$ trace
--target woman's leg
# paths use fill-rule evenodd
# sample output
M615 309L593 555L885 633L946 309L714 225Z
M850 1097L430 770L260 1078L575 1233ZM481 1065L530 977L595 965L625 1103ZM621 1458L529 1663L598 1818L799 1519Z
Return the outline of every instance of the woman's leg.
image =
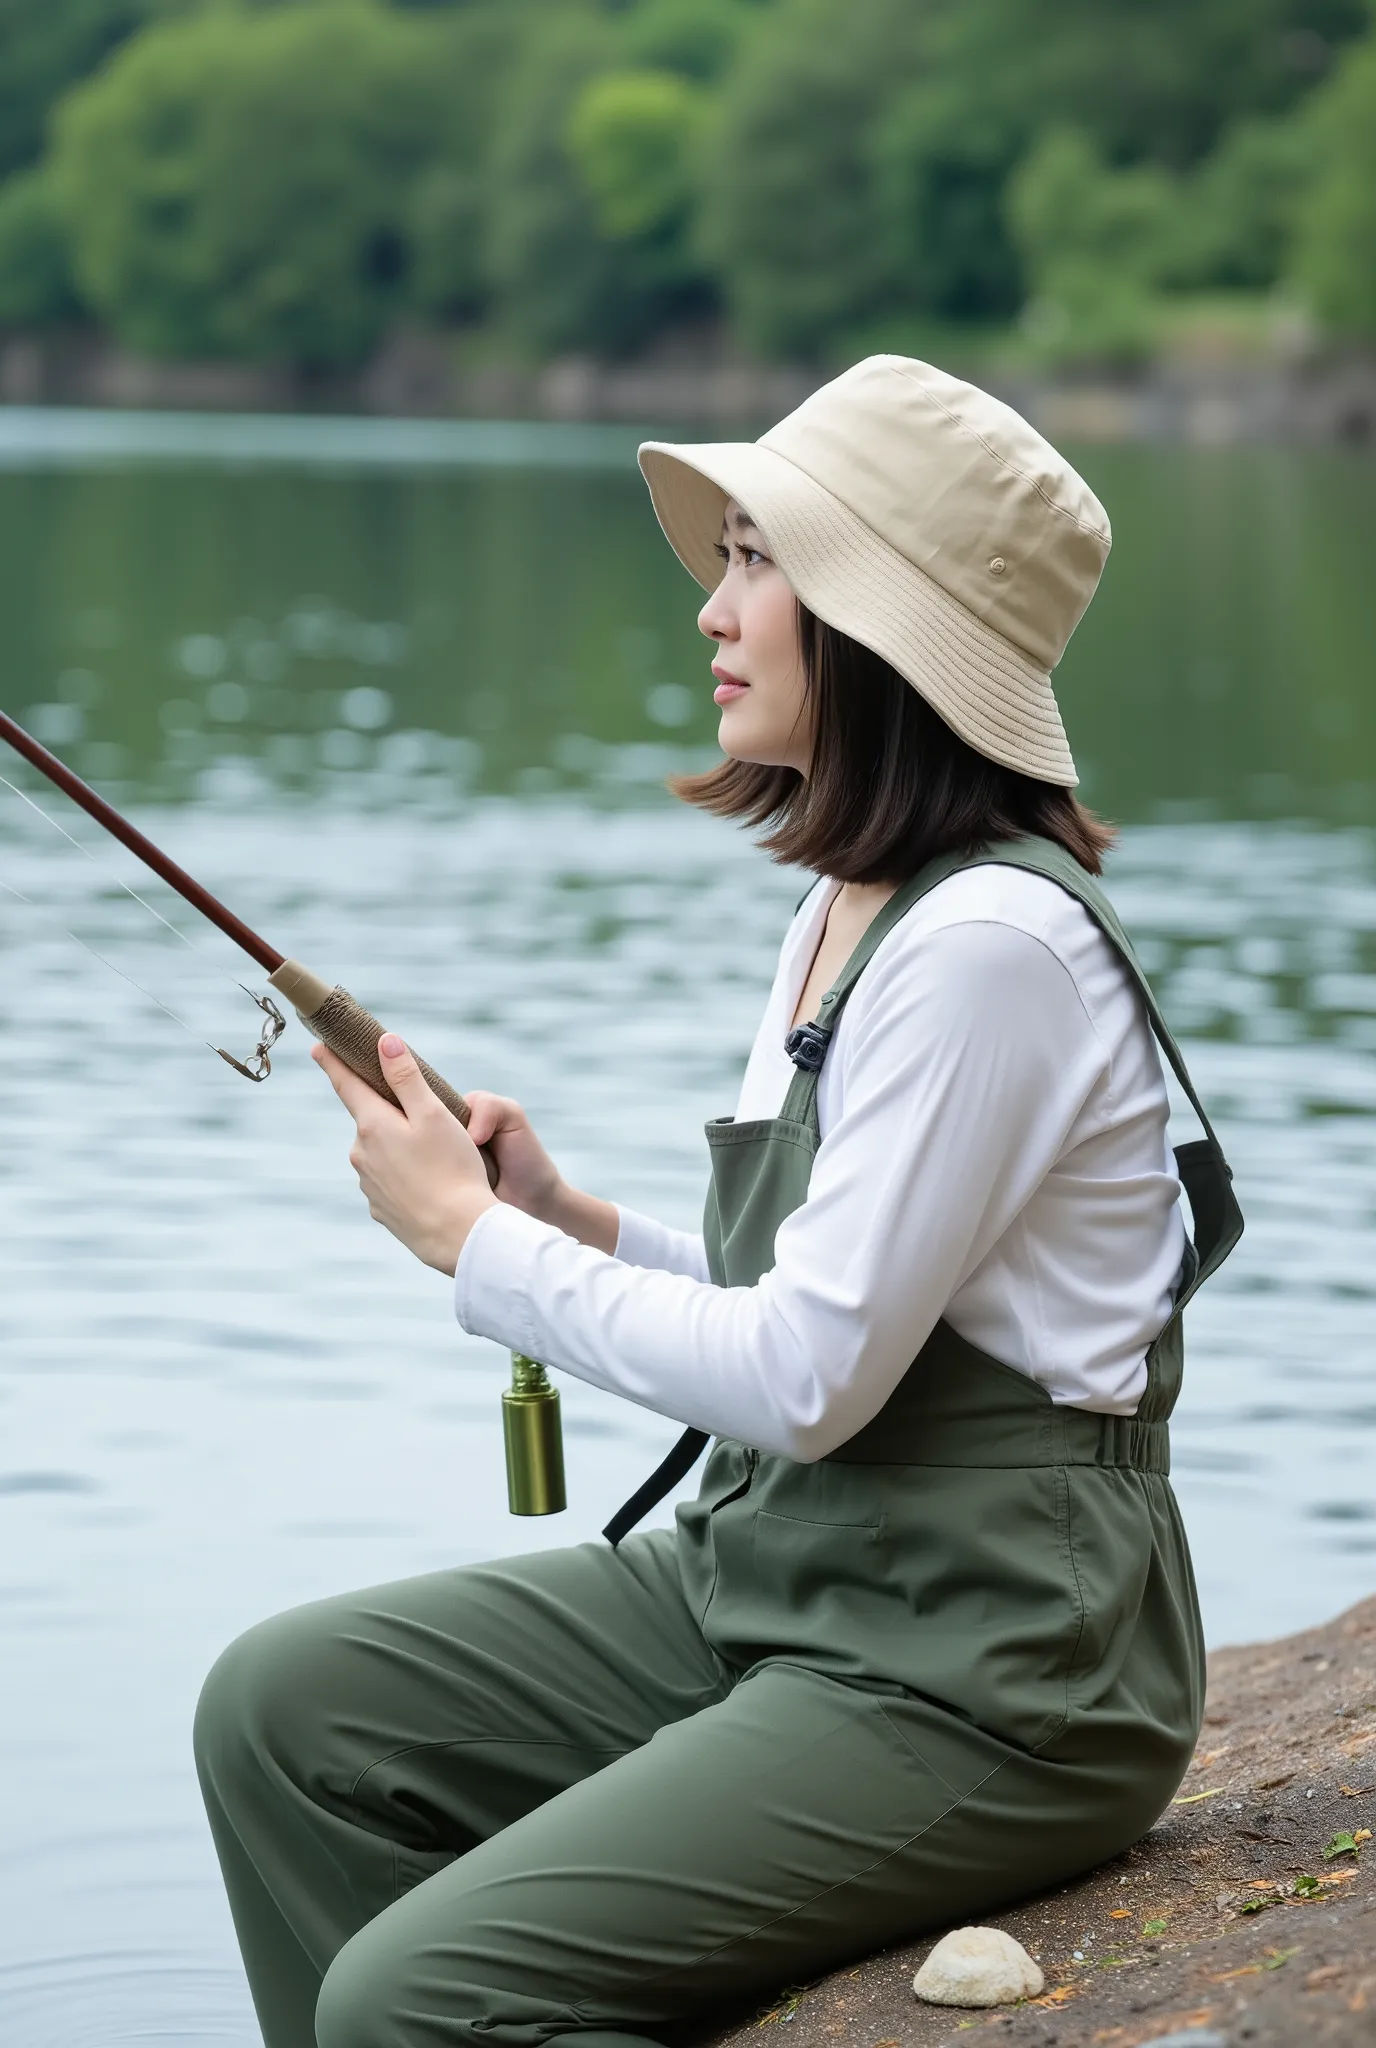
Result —
M197 1764L255 2003L268 2048L311 2048L321 1977L349 1938L411 1890L569 1788L640 1748L659 1729L725 1697L732 1676L703 1641L680 1590L672 1530L630 1537L616 1552L599 1542L446 1572L314 1604L258 1625L224 1652L206 1682L196 1721Z
M758 1665L722 1700L664 1726L645 1745L580 1779L399 1899L343 1947L326 1977L317 2012L318 2048L648 2048L675 2022L764 1994L1064 1875L1086 1818L1110 1788L1090 1771L1042 1765L921 1702L868 1692L795 1664Z

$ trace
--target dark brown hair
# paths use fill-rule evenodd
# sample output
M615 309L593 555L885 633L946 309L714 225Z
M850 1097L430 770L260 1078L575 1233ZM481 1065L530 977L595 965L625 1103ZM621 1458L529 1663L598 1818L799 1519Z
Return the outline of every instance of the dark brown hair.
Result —
M702 774L672 778L668 787L683 800L724 816L770 827L761 844L778 861L844 881L902 883L936 857L1026 835L1040 835L1062 845L1090 874L1101 874L1103 856L1116 838L1114 829L1079 803L1072 790L1035 779L988 759L961 739L893 667L860 643L818 619L799 602L799 628L808 696L816 709L812 774L805 779L797 770L730 759Z

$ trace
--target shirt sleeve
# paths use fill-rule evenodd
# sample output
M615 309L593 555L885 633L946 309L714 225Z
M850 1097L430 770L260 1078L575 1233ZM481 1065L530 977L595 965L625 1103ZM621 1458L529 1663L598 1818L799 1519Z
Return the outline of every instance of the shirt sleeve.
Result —
M704 1282L710 1279L705 1245L701 1235L677 1230L624 1206L618 1206L619 1232L614 1256L621 1262L636 1267L680 1274Z
M1039 939L1009 924L955 923L873 959L831 1050L844 1058L844 1107L816 1153L807 1200L778 1228L775 1265L755 1286L718 1288L692 1270L655 1270L598 1252L503 1204L483 1212L464 1246L455 1275L456 1315L466 1331L487 1336L673 1419L806 1463L827 1455L877 1415L954 1295L992 1249L1057 1159L1108 1059L1067 968Z

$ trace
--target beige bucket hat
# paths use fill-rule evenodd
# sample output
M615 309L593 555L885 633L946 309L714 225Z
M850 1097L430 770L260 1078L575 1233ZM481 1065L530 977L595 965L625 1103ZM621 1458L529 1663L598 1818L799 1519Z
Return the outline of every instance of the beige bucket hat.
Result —
M754 443L642 444L638 455L660 523L683 564L707 590L719 582L723 566L716 552L726 500L734 498L755 522L795 592L812 613L889 661L969 745L1001 764L1066 788L1078 781L1050 678L1095 589L1112 541L1107 514L1077 472L1016 411L979 389L914 358L877 354L844 371Z

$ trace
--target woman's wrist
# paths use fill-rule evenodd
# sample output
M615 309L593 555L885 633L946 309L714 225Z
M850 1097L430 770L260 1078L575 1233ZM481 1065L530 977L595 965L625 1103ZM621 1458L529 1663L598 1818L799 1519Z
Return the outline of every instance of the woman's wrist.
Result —
M560 1179L543 1209L540 1218L589 1247L614 1255L620 1231L619 1212L615 1205L571 1186Z
M500 1206L498 1199L485 1184L480 1187L463 1187L446 1205L445 1214L435 1227L433 1247L413 1247L427 1263L452 1276L473 1229L481 1215L488 1209Z

